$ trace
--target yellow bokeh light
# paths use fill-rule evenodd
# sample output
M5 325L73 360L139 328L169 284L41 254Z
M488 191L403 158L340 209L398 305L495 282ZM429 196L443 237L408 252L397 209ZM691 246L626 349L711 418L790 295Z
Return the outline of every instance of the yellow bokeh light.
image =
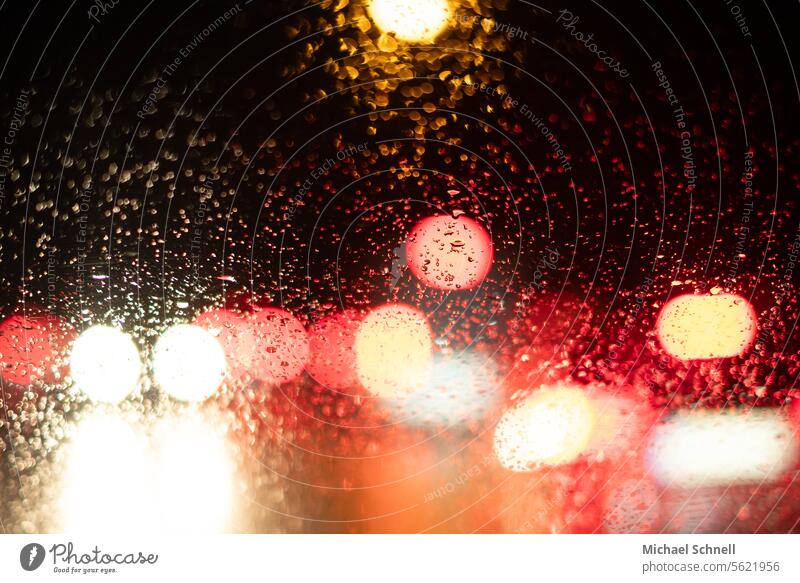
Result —
M657 325L658 337L665 350L671 355L683 360L708 359L732 357L743 353L752 343L756 335L757 317L751 304L743 297L733 294L721 294L717 295L684 295L673 299L662 309Z
M432 333L425 317L420 311L408 306L396 304L389 304L377 308L364 318L359 327L355 341L357 374L363 386L376 395L383 397L396 397L419 390L427 383L431 372L433 343Z
M452 15L452 11L449 0L371 0L368 7L369 15L379 29L387 33L394 33L397 39L409 42L432 42L444 28Z
M564 386L538 390L518 405L506 412L496 427L494 435L494 452L502 466L513 471L523 472L532 470L541 465L557 465L571 462L586 450L595 426L595 414L594 407L584 391L576 387Z

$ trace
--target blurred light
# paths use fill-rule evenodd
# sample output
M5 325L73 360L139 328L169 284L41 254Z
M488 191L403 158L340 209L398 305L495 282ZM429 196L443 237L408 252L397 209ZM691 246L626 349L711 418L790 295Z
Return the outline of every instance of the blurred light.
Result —
M252 335L247 333L247 322L243 316L235 312L220 308L206 310L195 318L194 324L206 330L215 337L222 347L225 354L228 374L231 379L238 381L245 381L248 375L247 364L252 361L256 348Z
M224 377L226 366L225 354L219 342L208 332L200 327L188 324L180 324L171 327L162 334L154 347L153 362L153 373L156 383L166 392L176 399L187 401L201 401L212 395L220 385Z
M143 423L132 424L119 412L95 411L78 425L73 439L67 444L65 469L59 501L60 530L96 534L119 533L177 533L223 532L232 526L234 469L232 453L217 423L212 423L196 412L184 411L178 416L170 416L156 423L150 438Z
M433 344L432 332L424 314L415 308L399 304L387 304L374 309L362 321L357 332L355 345L357 373L364 387L376 395L383 397L395 397L418 390L428 382L431 367Z
M293 380L302 374L309 359L309 342L307 333L302 323L289 312L278 308L258 308L247 321L247 333L253 348L252 358L247 362L251 376L270 382L283 383Z
M565 385L540 389L504 414L495 429L494 438L494 452L502 466L510 470L520 472L530 471L541 465L557 465L571 462L581 454L587 446L595 424L595 413L591 403L583 390Z
M743 353L751 344L755 337L757 326L757 319L754 309L746 299L734 294L721 294L719 295L684 295L671 300L662 310L657 323L658 337L663 347L670 355L685 360L723 358L735 356Z
M648 458L651 471L662 484L683 487L709 486L745 482L757 483L775 479L791 468L797 459L798 447L791 425L777 410L752 410L748 412L722 412L699 411L678 414L656 429L649 447Z
M139 381L142 366L137 348L131 337L117 328L99 325L91 327L83 332L73 344L70 359L70 374L77 387L93 401L113 403L121 401L135 389Z
M155 475L157 479L157 518L161 532L194 534L223 532L230 528L233 508L233 483L234 469L230 447L216 425L196 414L161 421L154 429L155 465Z
M421 388L402 398L394 399L390 405L396 417L409 424L425 426L452 426L471 421L480 421L496 402L498 377L495 363L487 356L468 353L456 355L435 355L428 380Z
M52 316L32 316L12 315L0 324L0 375L5 381L20 385L27 385L42 380L51 382L58 379L60 360L67 346L71 330L63 321Z
M368 7L369 15L382 32L394 32L397 39L411 42L415 41L432 42L446 25L451 15L451 9L449 0L370 0Z
M137 431L119 414L99 410L92 413L80 423L73 438L67 446L63 487L59 501L60 515L60 529L66 532L80 532L95 534L146 532L152 528L151 519L149 515L148 484L151 478L147 455L147 441L141 430Z
M337 390L344 390L358 385L358 377L356 373L355 339L359 324L359 314L354 310L348 310L326 317L316 323L310 333L310 346L311 356L308 365L308 372L317 382L326 387Z
M619 391L609 394L603 390L594 389L587 394L594 411L594 425L585 452L590 455L596 455L606 459L610 457L621 458L630 455L631 451L636 450L643 441L647 432L652 426L655 420L655 411L648 405L623 394Z
M491 268L493 256L492 242L487 232L480 224L465 216L456 218L446 215L425 218L416 225L409 236L406 253L409 266L414 275L429 287L445 290L459 290L473 288L481 283Z

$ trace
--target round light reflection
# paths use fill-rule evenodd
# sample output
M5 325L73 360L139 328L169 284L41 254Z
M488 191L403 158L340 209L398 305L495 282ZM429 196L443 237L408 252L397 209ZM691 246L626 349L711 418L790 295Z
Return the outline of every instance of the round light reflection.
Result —
M432 364L433 336L425 315L415 308L398 304L388 304L374 309L362 321L357 332L355 344L357 374L364 387L377 396L386 397L398 397L421 389L428 382Z
M509 470L521 472L530 471L542 465L558 465L572 462L586 449L595 425L595 414L593 406L583 390L574 387L565 386L541 389L505 413L496 427L494 435L494 451L500 463Z
M209 332L197 326L186 324L180 324L171 327L164 332L155 345L153 360L153 374L156 382L163 390L178 400L189 401L201 401L212 395L220 385L224 377L226 366L225 354L218 340Z
M407 242L407 257L409 266L413 274L428 287L451 291L471 289L481 284L491 268L493 259L493 248L489 233L477 222L465 216L454 218L448 215L440 215L427 218L419 222L412 231Z
M70 357L70 370L75 386L94 402L116 403L128 396L138 384L142 366L138 351L134 342L128 334L114 327L99 325L86 330L74 341Z

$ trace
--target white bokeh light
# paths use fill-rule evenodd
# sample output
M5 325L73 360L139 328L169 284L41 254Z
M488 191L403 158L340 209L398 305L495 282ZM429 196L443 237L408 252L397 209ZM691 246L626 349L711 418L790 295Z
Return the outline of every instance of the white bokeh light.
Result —
M452 12L449 0L370 0L368 7L369 15L382 32L392 32L400 40L411 42L432 42L446 25L451 16Z
M214 336L200 327L188 324L179 324L167 329L158 340L154 348L153 361L153 373L156 383L166 392L176 399L184 401L201 401L211 396L221 384L226 370L226 361L223 348Z
M690 488L738 483L757 483L774 480L793 467L798 458L798 443L791 424L778 410L761 410L717 412L703 411L677 414L655 430L648 452L648 459L651 471L659 482L665 485Z
M94 402L116 403L128 396L138 385L142 366L137 347L129 335L114 327L100 325L91 327L83 332L73 344L70 356L70 374L77 388Z

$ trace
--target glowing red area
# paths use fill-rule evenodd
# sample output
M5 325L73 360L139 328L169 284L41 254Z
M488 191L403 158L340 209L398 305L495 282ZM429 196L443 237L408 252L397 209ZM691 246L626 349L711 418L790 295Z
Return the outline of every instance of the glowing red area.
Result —
M290 381L301 375L308 361L310 352L308 335L302 323L289 312L278 308L258 308L247 320L247 329L246 334L250 336L248 340L253 348L252 356L247 363L250 374L254 377L270 382L281 383Z
M358 378L356 372L356 365L355 342L360 320L358 313L354 310L348 310L322 319L313 328L310 333L310 342L311 358L307 368L310 375L319 383L329 388L337 390L344 390L358 385Z
M20 385L25 385L42 380L53 382L59 377L64 353L73 334L71 328L62 321L52 316L31 316L13 315L0 323L0 373L5 381Z
M754 309L746 299L734 294L722 294L718 295L685 295L675 298L663 307L657 323L657 334L662 346L670 355L685 360L724 358L742 354L752 343L755 337L757 328L757 319Z
M625 475L631 472L623 472L605 484L604 492L606 496L604 503L603 521L604 531L610 533L650 533L655 532L660 521L662 498L661 493L652 479L645 474L633 476Z
M240 314L230 310L219 308L215 308L204 312L197 316L194 322L197 326L204 328L217 338L225 353L230 378L237 381L242 381L246 379L248 371L248 365L252 361L256 348L252 334L248 333L249 329L245 318Z
M446 215L427 218L419 222L412 231L407 242L407 262L413 274L427 286L444 290L459 290L473 288L481 283L491 268L493 253L492 243L488 233L482 226L473 220L464 216L456 218Z

